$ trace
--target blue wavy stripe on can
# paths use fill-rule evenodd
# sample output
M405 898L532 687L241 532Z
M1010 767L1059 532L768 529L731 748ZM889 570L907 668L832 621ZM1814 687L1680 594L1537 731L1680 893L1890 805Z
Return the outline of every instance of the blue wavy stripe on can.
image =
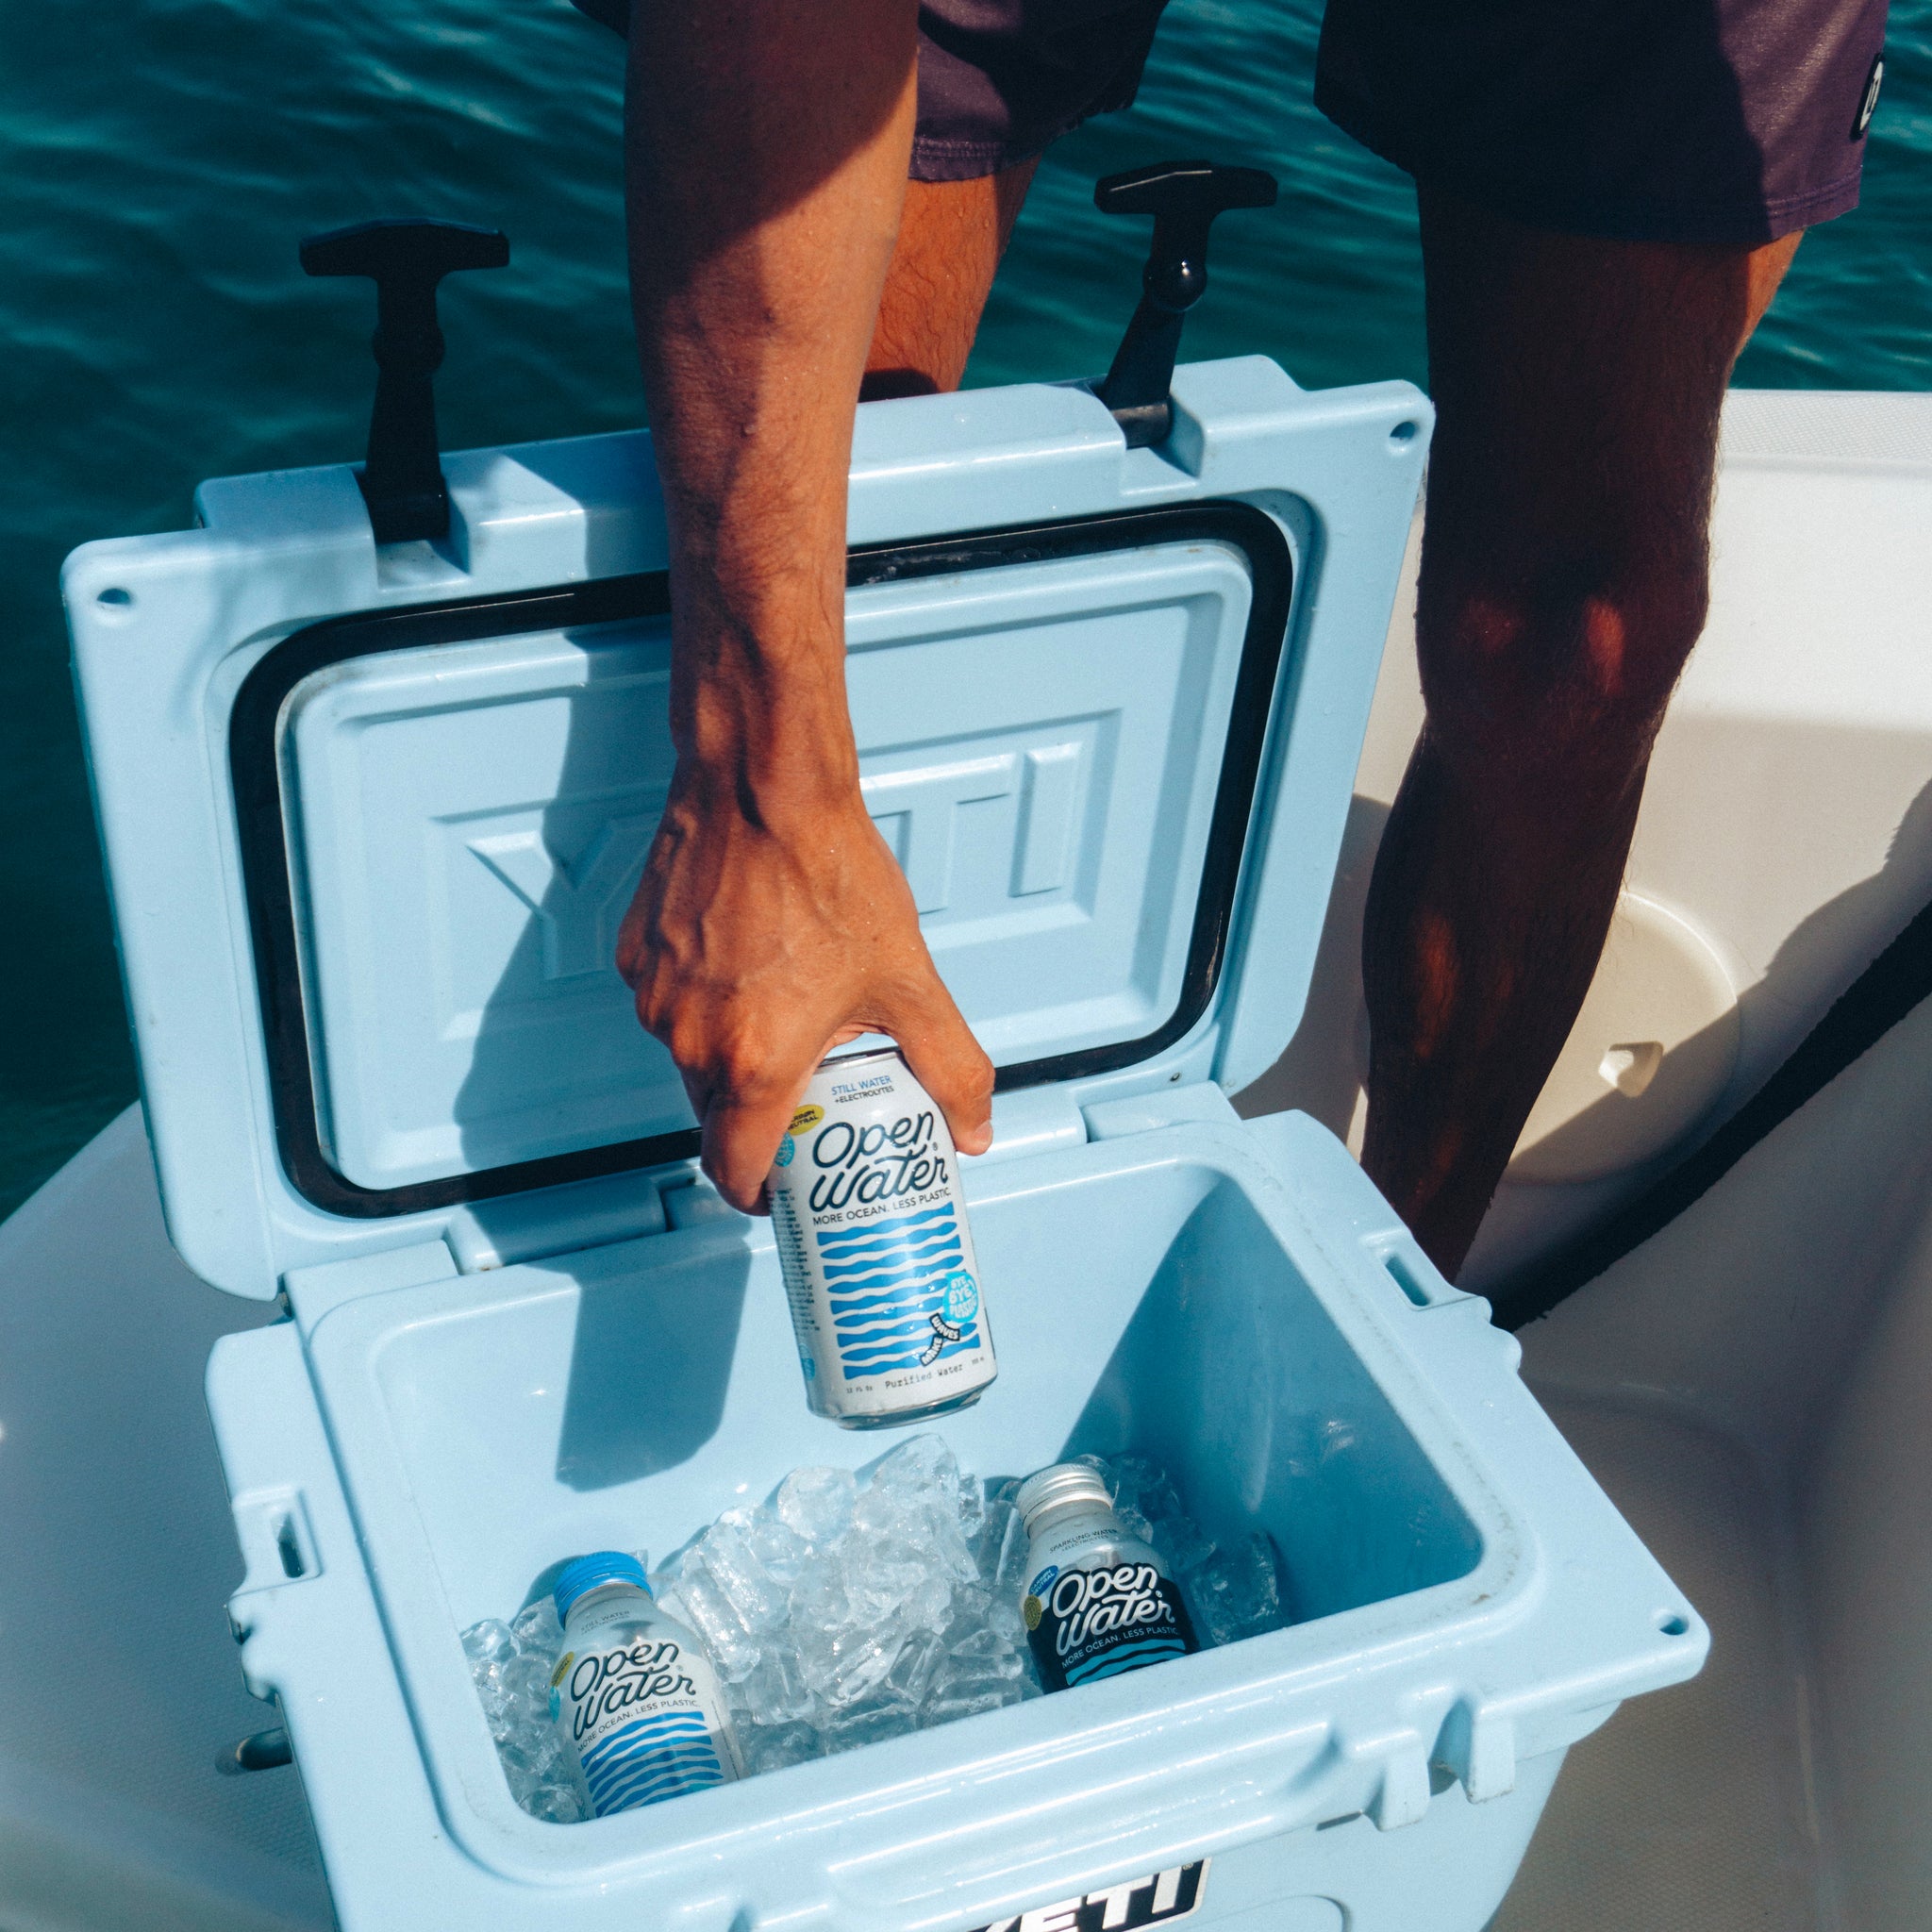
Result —
M891 1224L874 1224L857 1235L821 1242L834 1337L843 1372L851 1377L931 1366L950 1356L980 1346L975 1324L969 1319L950 1341L932 1325L944 1315L946 1281L964 1261L957 1217L949 1204L942 1204Z
M649 1758L662 1758L668 1761L680 1761L688 1757L696 1760L708 1759L712 1755L712 1746L708 1734L701 1731L695 1735L674 1742L666 1740L638 1740L604 1759L594 1767L586 1767L586 1776L594 1788L628 1774L628 1769Z
M723 1773L715 1751L708 1741L675 1753L658 1750L644 1751L610 1763L596 1778L587 1780L593 1807L601 1814L687 1790L704 1789L723 1781Z
M658 1742L691 1736L703 1738L709 1734L702 1715L694 1710L656 1714L632 1721L600 1740L579 1757L587 1775L616 1752L626 1751L641 1742Z
M713 1788L725 1782L713 1758L709 1774L680 1774L644 1781L600 1800L593 1798L593 1808L599 1816L607 1816Z
M1178 1637L1151 1640L1121 1647L1069 1669L1066 1674L1069 1686L1096 1681L1147 1665L1186 1655L1185 1645Z
M864 1330L840 1336L839 1341L842 1354L860 1348L877 1347L917 1337L928 1342L937 1332L928 1319L885 1324L874 1324ZM968 1324L953 1324L958 1326L962 1336Z
M871 1221L853 1226L827 1231L820 1237L822 1247L856 1252L883 1241L922 1239L926 1230L941 1222L951 1224L956 1211L950 1202L941 1202L910 1215L881 1221Z
M956 1225L949 1221L943 1226L919 1238L881 1245L855 1258L832 1260L821 1257L826 1279L862 1275L870 1272L895 1266L909 1260L928 1257L948 1248L958 1249L959 1239Z
M858 1227L840 1230L820 1237L821 1252L829 1253L837 1249L853 1246L879 1236L924 1226L942 1217L949 1221L955 1216L950 1203L942 1203L908 1215L867 1223Z
M717 1771L716 1752L707 1739L675 1749L647 1745L607 1761L587 1782L595 1802L603 1803L641 1777L680 1776L709 1776Z
M957 1225L952 1217L924 1228L886 1236L861 1243L825 1249L822 1243L822 1257L828 1265L849 1270L866 1267L906 1252L913 1252L958 1239Z
M687 1732L705 1734L708 1728L701 1713L693 1709L648 1713L634 1719L599 1740L584 1754L582 1761L588 1768L625 1741L647 1736L654 1738Z
M913 1274L938 1272L943 1267L957 1266L962 1252L957 1235L928 1250L904 1250L872 1258L860 1265L824 1271L829 1291L849 1294Z
M592 1779L587 1779L596 1803L606 1805L641 1781L650 1784L668 1777L712 1777L717 1774L717 1754L707 1741L675 1750L641 1750L624 1758L613 1758Z
M639 1785L668 1781L710 1780L718 1774L717 1756L709 1743L699 1743L679 1751L645 1750L610 1761L596 1777L587 1780L594 1802L603 1807Z

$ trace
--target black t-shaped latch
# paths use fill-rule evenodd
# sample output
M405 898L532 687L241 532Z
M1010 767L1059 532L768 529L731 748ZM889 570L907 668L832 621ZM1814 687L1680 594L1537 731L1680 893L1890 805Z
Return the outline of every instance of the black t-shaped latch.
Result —
M377 543L442 537L449 530L449 502L439 458L432 376L443 358L445 342L437 319L437 288L443 275L458 270L501 267L508 262L508 240L499 231L437 221L401 219L372 221L309 238L300 245L301 265L309 275L366 275L377 284L377 325L371 342L378 369L366 463L357 475Z
M1142 276L1144 291L1098 394L1124 429L1129 448L1163 441L1173 427L1170 390L1186 312L1206 291L1208 236L1216 215L1230 208L1274 207L1277 196L1276 179L1263 171L1191 160L1164 163L1107 177L1096 185L1094 199L1102 212L1154 215L1153 245Z

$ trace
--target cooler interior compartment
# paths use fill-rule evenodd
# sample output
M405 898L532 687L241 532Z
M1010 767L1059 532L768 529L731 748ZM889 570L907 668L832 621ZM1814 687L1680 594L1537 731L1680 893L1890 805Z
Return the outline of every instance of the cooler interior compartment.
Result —
M914 1426L941 1435L969 1473L1021 1476L1065 1455L1133 1451L1164 1465L1209 1536L1263 1528L1277 1541L1300 1622L1349 1610L1466 1575L1480 1553L1475 1528L1233 1176L1208 1164L1164 1162L983 1198L973 1208L1002 1373L975 1407ZM514 1611L541 1588L558 1559L592 1548L648 1546L658 1562L734 1505L760 1500L796 1465L865 1466L905 1436L843 1430L808 1413L776 1262L766 1230L735 1223L651 1238L396 1298L332 1320L315 1337L326 1390L351 1349L366 1362L396 1454L387 1469L358 1455L358 1484L408 1486L454 1626Z

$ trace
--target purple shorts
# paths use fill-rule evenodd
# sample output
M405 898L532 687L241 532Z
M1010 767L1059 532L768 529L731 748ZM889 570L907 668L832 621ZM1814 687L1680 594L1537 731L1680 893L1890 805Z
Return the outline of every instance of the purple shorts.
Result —
M1574 233L1703 244L1760 244L1856 206L1865 133L1880 75L1887 0L1330 0L1317 63L1316 104L1339 125L1426 185L1539 226ZM980 176L1034 157L1082 119L1132 102L1165 0L924 0L920 11L919 125L911 169L916 179L941 180Z

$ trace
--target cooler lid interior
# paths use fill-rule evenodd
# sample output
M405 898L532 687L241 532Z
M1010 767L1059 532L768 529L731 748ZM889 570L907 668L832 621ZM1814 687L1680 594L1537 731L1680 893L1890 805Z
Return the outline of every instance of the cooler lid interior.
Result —
M279 1158L297 1192L335 1215L389 1217L694 1155L693 1121L670 1057L640 1028L611 957L671 777L667 580L654 572L525 593L346 616L298 629L260 657L235 697L228 744ZM1242 503L1180 504L982 536L855 550L851 565L849 683L868 807L908 875L936 962L1009 1090L1157 1061L1209 1016L1219 994L1290 607L1291 555L1276 521Z

